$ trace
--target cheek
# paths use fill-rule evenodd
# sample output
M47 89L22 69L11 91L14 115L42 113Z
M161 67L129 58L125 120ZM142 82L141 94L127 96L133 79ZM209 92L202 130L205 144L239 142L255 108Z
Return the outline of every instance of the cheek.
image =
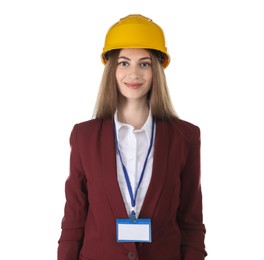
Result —
M148 82L150 86L152 86L153 80L152 73L147 79Z
M117 70L115 75L116 77L117 82L121 82L121 81L124 77L123 73L121 73L121 72Z
M145 75L146 77L146 79L149 79L147 80L152 82L153 78L153 74L151 69L150 71L147 71L149 72Z
M120 73L116 72L115 76L116 78L117 87L120 91L120 88L122 84L121 83L122 79Z

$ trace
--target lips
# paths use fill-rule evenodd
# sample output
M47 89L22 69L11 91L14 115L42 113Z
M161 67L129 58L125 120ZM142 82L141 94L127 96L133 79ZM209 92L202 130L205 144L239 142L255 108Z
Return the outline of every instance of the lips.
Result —
M137 89L141 87L143 85L139 83L125 83L125 85L129 88L133 89Z

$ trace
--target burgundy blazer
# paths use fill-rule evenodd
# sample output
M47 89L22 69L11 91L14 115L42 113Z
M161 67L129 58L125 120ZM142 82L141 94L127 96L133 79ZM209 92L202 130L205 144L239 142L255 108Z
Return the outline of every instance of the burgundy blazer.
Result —
M116 148L115 144L113 120L94 119L89 121L74 125L70 139L71 146L70 167L70 173L65 185L66 203L58 249L58 260L125 260L129 259L146 260L203 260L206 255L204 242L205 232L202 213L202 198L200 180L200 131L197 126L179 119L156 121L156 133L154 145L154 155L152 177L140 214L139 218L151 218L152 224L152 243L116 243L116 227L115 222L117 218L127 218L127 214L117 180L116 159Z

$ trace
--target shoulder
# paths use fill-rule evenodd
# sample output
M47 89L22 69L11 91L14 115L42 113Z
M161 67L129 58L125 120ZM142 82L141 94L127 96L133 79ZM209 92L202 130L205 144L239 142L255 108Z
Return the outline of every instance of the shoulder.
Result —
M113 129L113 120L111 119L92 119L90 120L77 123L73 126L72 133L80 137L87 137L88 134L91 137L95 137L100 135L104 128L105 130L103 131L108 131L111 129Z
M79 130L95 129L100 127L102 125L103 121L102 119L90 119L92 120L82 121L84 122L79 122L74 125L74 128L77 128Z
M159 122L167 127L170 135L174 136L176 135L183 138L187 141L191 142L196 139L200 139L200 130L199 126L185 120L177 118L172 118L174 119L170 119L161 121Z
M178 119L173 119L172 122L173 127L175 127L175 128L184 132L189 133L189 132L191 133L189 134L194 133L200 132L200 130L199 126L196 125L190 122L180 119L176 118Z
M94 133L98 132L99 130L102 126L104 120L100 119L90 119L92 120L82 121L84 122L79 122L74 125L72 129L71 135L73 136L74 135L80 137L84 136L91 135Z

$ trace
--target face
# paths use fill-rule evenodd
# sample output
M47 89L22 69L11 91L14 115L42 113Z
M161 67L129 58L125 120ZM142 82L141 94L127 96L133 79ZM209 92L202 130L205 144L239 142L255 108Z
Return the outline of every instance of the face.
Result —
M128 100L140 100L144 99L146 100L148 92L150 91L152 84L152 73L151 60L150 55L148 51L144 49L133 49L127 48L120 51L118 59L118 63L116 71L116 77L119 89L122 95Z

